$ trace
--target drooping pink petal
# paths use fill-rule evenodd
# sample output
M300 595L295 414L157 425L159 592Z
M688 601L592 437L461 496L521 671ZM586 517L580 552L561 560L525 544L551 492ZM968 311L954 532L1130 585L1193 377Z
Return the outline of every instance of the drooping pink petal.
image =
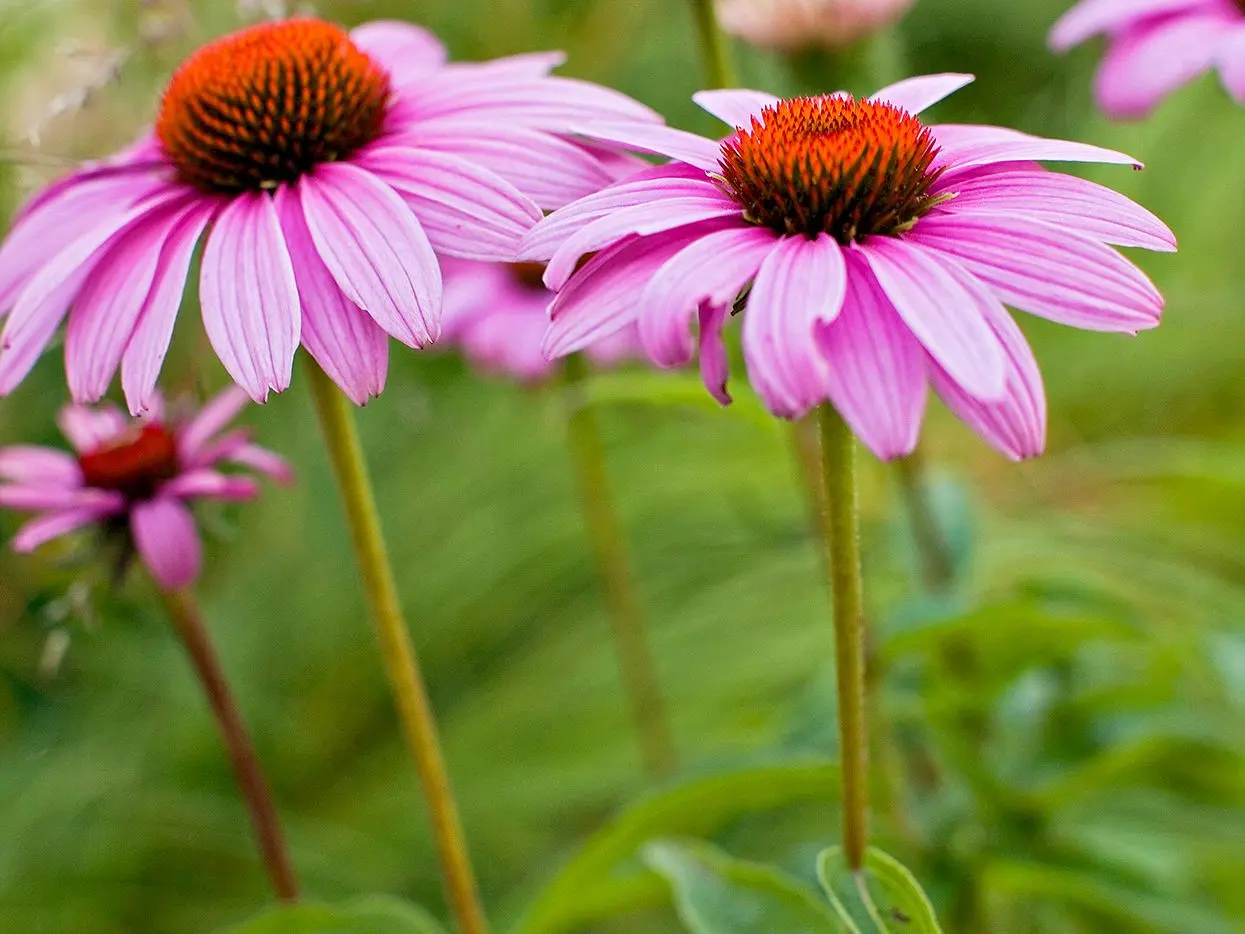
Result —
M442 283L439 263L425 232L403 200L393 189L366 170L344 163L324 164L300 180L298 192L307 225L320 257L347 298L370 315L383 330L409 346L418 348L434 340L439 333L442 298Z
M62 433L78 453L91 452L114 440L127 430L127 422L121 411L111 404L91 408L71 404L61 409L57 417L57 423Z
M293 266L302 308L302 344L330 377L356 405L362 405L382 391L386 382L388 362L388 336L371 317L345 296L321 259L308 231L299 200L292 190L287 189L278 193L276 200L283 231Z
M846 251L847 291L840 314L831 323L816 325L816 342L823 361L825 390L831 402L864 445L883 461L907 455L916 447L927 398L924 351L903 322L857 249Z
M1223 34L1234 25L1225 11L1198 15L1187 15L1131 30L1111 43L1096 74L1094 87L1097 101L1105 112L1118 117L1133 118L1143 116L1151 110L1170 92L1194 79L1212 66ZM1233 11L1231 15L1239 18L1239 13Z
M999 338L1007 357L1006 395L998 402L983 402L967 394L935 363L931 362L930 378L935 390L952 412L1003 454L1014 460L1020 460L1040 454L1044 447L1046 432L1046 400L1040 370L1025 337L1010 315L1005 312L992 318L990 322Z
M1127 25L1147 18L1160 16L1207 5L1207 0L1084 0L1071 8L1053 27L1049 37L1049 44L1054 51L1064 51L1099 33L1112 33Z
M254 444L249 444L233 451L224 459L230 463L249 468L281 484L292 484L295 479L295 472L286 460L270 450Z
M130 514L131 531L137 551L158 584L166 590L175 590L192 584L198 577L202 562L202 546L192 515L185 505L173 498L161 496L135 505Z
M871 95L870 100L886 102L894 105L912 114L918 114L974 81L975 76L967 74L948 73L914 77L902 80L886 87Z
M177 435L179 457L186 463L197 463L204 448L211 443L215 436L239 415L248 402L247 394L238 387L232 386L216 394Z
M197 468L180 474L163 485L160 491L161 497L172 497L181 499L210 498L231 501L244 501L258 496L259 488L255 480L249 477L225 475L217 471L204 468Z
M666 261L655 272L638 298L639 310L638 324L640 341L646 353L658 366L676 366L687 362L694 351L689 328L691 320L703 303L711 308L730 307L743 288L757 273L767 256L779 248L781 241L770 229L742 224L700 236Z
M1010 306L1059 322L1084 329L1132 333L1157 325L1163 306L1162 296L1140 269L1109 247L1061 229L1012 215L965 214L961 216L929 215L918 224L911 237L925 247L950 255Z
M576 131L587 138L620 146L632 151L666 156L709 172L719 171L720 144L716 142L687 132L664 126L634 123L609 123L602 121L591 121L576 127Z
M184 293L190 265L197 243L218 208L216 202L208 201L191 207L169 232L159 256L150 290L121 361L122 386L131 414L151 414L159 399L156 384L171 341L174 326Z
M58 450L30 445L14 445L0 448L0 478L22 485L73 488L81 485L82 475L76 459Z
M735 128L750 128L752 116L759 117L763 109L778 102L779 98L764 92L742 89L714 89L700 91L692 95L693 101L703 109L723 122Z
M1226 32L1218 46L1218 68L1223 85L1235 102L1239 104L1245 104L1245 22Z
M361 164L398 191L414 213L433 248L441 254L481 261L513 261L521 238L543 215L537 204L496 173L461 158L442 153L395 147L371 152Z
M551 323L544 342L544 353L550 357L560 357L584 348L634 322L639 311L639 296L656 270L682 248L707 233L725 228L730 222L711 221L648 237L625 240L601 251L580 270L554 299L550 307Z
M703 383L712 396L722 405L731 405L732 399L727 389L729 374L729 358L722 331L730 309L726 306L714 308L703 304L698 311L699 323L699 366Z
M945 168L948 174L995 163L1044 161L1102 163L1128 165L1140 168L1142 164L1126 154L1083 143L1035 137L1011 129L988 127L962 127L955 125L937 125L929 128L941 150L931 165L932 169Z
M6 484L0 486L0 505L11 509L33 511L76 509L95 509L103 513L123 509L125 501L120 493L87 487L72 487L41 485Z
M11 543L13 550L19 553L30 553L50 541L107 518L108 514L93 508L78 508L52 512L33 519L21 526Z
M763 260L748 297L743 324L743 351L751 383L772 413L786 418L800 417L826 397L825 366L814 342L816 323L833 321L841 312L848 283L843 251L833 238L823 233L814 241L802 236L779 238L775 249Z
M944 212L958 216L977 213L1018 215L1079 233L1109 244L1144 248L1159 251L1175 251L1177 241L1166 225L1150 212L1125 196L1105 187L1078 177L1047 171L1009 168L1004 170L957 180L947 187L956 195Z
M1002 313L999 300L970 276L958 274L954 265L939 260L938 255L919 244L896 238L872 237L857 248L868 262L875 278L899 316L934 359L971 394L981 399L998 399L1004 394L1005 362L1002 348L989 322L988 315L997 308Z
M429 31L410 23L391 20L376 20L352 29L350 37L361 50L388 71L394 86L408 84L437 71L447 60L447 52L442 43Z

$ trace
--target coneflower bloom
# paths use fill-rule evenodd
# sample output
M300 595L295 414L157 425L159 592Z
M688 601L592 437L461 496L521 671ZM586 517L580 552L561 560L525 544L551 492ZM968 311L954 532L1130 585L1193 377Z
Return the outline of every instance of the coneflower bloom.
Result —
M468 361L488 373L506 376L525 382L537 382L550 376L556 364L543 352L543 341L549 323L548 308L552 296L543 283L544 265L539 263L488 263L453 261L445 263L445 289L442 345L458 347ZM584 352L597 366L611 366L639 353L636 330L628 326L587 347Z
M837 48L848 45L893 24L912 6L914 0L716 0L717 16L723 30L755 45L783 49L815 47Z
M381 392L387 371L387 336L416 348L436 339L443 297L439 255L482 260L512 260L519 239L541 214L612 180L596 152L568 138L572 128L590 118L660 122L656 114L618 92L549 74L562 56L547 52L476 64L447 64L444 48L432 35L412 25L372 23L350 33L316 18L257 24L199 48L174 74L163 96L154 130L116 157L54 183L26 206L0 252L0 312L9 316L0 339L0 394L9 393L24 378L69 311L64 353L69 387L78 403L100 399L119 367L123 390L133 413L149 408L197 243L204 239L199 295L207 335L230 376L258 402L287 387L300 342L355 403Z
M1129 118L1144 116L1168 94L1211 69L1217 68L1224 87L1238 103L1245 103L1245 2L1241 0L1084 0L1066 13L1053 28L1049 38L1052 49L1063 52L1097 35L1106 36L1108 49L1095 77L1095 97L1102 110L1112 117Z
M1138 164L1119 152L987 126L923 124L915 115L971 80L970 76L940 75L908 79L859 101L845 94L782 100L751 90L708 91L695 95L698 104L738 129L721 143L669 128L598 125L585 130L598 139L672 157L673 161L553 212L526 237L521 258L549 260L545 282L556 291L545 348L551 356L566 355L634 322L646 353L659 365L683 365L695 352L689 321L698 317L701 366L709 391L723 397L728 363L720 332L734 311L741 311L743 352L752 384L773 414L796 418L826 400L836 407L861 440L882 459L907 454L916 442L930 386L962 420L1011 458L1031 456L1043 448L1046 421L1043 385L1033 354L1004 305L1085 329L1133 333L1157 325L1164 300L1145 275L1111 246L1173 251L1174 236L1155 216L1108 188L1040 168L1038 160Z
M11 544L17 552L29 552L54 539L90 526L126 535L125 547L132 547L162 587L175 590L196 580L201 566L201 544L189 504L200 498L242 502L259 494L253 477L219 470L226 465L242 467L284 483L293 479L289 467L275 454L254 444L247 429L224 430L248 401L245 392L231 386L189 419L166 414L159 394L152 395L146 416L129 420L116 406L85 407L71 404L63 409L57 422L76 453L38 446L20 445L0 449L0 506L41 514L21 527Z

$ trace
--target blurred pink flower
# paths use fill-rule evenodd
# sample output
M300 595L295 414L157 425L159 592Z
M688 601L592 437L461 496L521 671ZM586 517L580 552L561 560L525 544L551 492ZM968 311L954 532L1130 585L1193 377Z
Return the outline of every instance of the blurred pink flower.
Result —
M88 526L126 529L138 555L161 586L174 590L195 581L201 566L201 544L188 503L196 499L249 500L259 493L252 477L216 470L224 463L245 467L284 483L292 481L292 471L279 456L252 443L250 434L245 428L221 433L248 401L244 392L232 386L187 420L166 419L159 394L152 395L148 416L130 420L114 405L89 408L70 404L62 410L58 423L77 454L26 444L0 449L0 507L42 513L21 528L11 544L16 551L29 552L51 540Z
M915 0L715 0L719 21L725 31L755 45L783 49L814 47L840 48L889 26L902 17Z
M661 123L653 111L610 89L548 74L564 58L559 53L537 53L482 63L448 63L441 42L419 27L393 22L367 24L350 33L318 19L297 19L249 27L199 48L176 72L164 94L154 131L114 158L60 179L27 205L0 251L0 314L10 314L0 338L0 395L21 383L69 311L64 357L70 390L78 403L99 400L118 371L132 413L150 408L197 242L205 238L199 294L206 333L227 371L257 402L289 386L296 349L301 343L351 399L361 404L385 385L389 335L415 348L434 340L440 329L442 282L439 256L511 261L520 236L547 210L612 181L598 154L568 137L579 123L597 118Z
M545 283L558 291L544 348L553 357L571 353L634 324L646 353L661 366L683 365L695 352L689 321L698 317L700 362L707 388L724 402L728 363L721 328L740 309L744 355L752 385L774 414L797 418L826 400L835 406L863 442L882 459L908 454L916 444L930 386L964 422L1009 457L1020 459L1043 450L1047 414L1042 381L1033 353L1003 303L1077 328L1132 333L1157 325L1164 300L1145 274L1111 246L1173 251L1176 240L1163 222L1125 197L1092 182L1044 170L1035 160L1138 164L1119 152L987 126L925 126L914 115L971 81L970 75L937 75L901 81L860 102L844 94L786 100L749 90L701 91L695 101L737 130L721 143L667 127L599 124L584 130L597 139L671 157L671 161L551 213L525 237L521 258L548 261Z
M1157 105L1164 96L1207 71L1217 67L1224 87L1238 103L1245 103L1245 4L1238 0L1082 0L1054 25L1049 39L1052 49L1062 52L1098 34L1106 35L1108 48L1095 79L1095 98L1104 112L1118 118L1142 117Z
M543 353L542 345L549 322L548 309L553 296L541 280L544 264L512 264L453 261L445 264L445 303L442 343L460 347L465 357L485 371L508 376L527 382L539 381L549 376L557 364ZM584 352L596 365L610 366L639 353L638 339L634 329L628 326L587 347Z

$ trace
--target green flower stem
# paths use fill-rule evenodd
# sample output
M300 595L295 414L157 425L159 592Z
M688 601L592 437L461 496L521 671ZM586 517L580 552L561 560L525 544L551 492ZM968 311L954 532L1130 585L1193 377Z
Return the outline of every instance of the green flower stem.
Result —
M261 854L274 891L281 901L292 902L298 899L298 885L291 865L277 813L255 751L193 596L186 590L163 590L159 590L174 627L182 641L205 692L229 756L239 790L249 813Z
M949 588L954 574L954 564L946 539L939 527L937 517L932 506L923 456L918 446L908 457L896 461L896 468L921 566L922 576L929 590L942 593Z
M735 83L728 42L718 26L714 6L714 0L691 0L708 81L711 88L723 88L732 87Z
M355 423L352 405L317 364L307 357L307 368L315 404L339 489L370 610L407 743L411 750L430 814L444 885L461 934L487 934L487 924L479 897L475 877L427 692L407 627L387 553L374 495Z
M658 676L651 652L643 612L632 580L624 534L609 484L604 447L594 409L582 399L587 372L586 362L577 354L566 359L562 377L568 410L567 441L578 490L585 529L595 555L608 604L622 682L630 706L646 771L655 777L671 773L676 765L676 754Z
M842 781L843 841L845 858L853 872L863 869L867 840L868 804L868 741L866 729L866 654L863 606L858 504L853 436L838 412L829 403L819 408L825 493L825 551L833 603Z

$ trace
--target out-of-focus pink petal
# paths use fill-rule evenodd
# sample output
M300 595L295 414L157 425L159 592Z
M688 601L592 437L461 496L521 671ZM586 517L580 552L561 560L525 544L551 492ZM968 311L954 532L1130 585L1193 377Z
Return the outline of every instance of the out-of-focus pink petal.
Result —
M439 263L425 232L397 192L368 171L344 162L323 165L301 179L298 188L306 222L319 256L346 297L369 314L383 330L404 343L417 348L435 340L439 333L442 298L442 282Z
M78 453L91 452L111 442L126 431L127 423L124 414L114 405L105 405L91 408L70 404L61 409L57 417L57 423L62 433Z
M209 340L229 375L257 402L265 402L270 391L284 391L291 381L294 355L300 340L300 308L294 273L272 197L266 191L240 194L222 211L209 235L203 254L200 291L203 321Z
M410 23L391 20L377 20L362 25L352 30L349 36L357 46L386 70L395 86L408 84L437 71L447 60L447 52L442 43L429 31Z
M998 399L1004 394L1005 364L1003 350L986 317L996 309L1002 313L999 300L980 283L939 260L939 254L914 243L896 238L873 237L857 248L867 261L876 280L905 324L935 360L967 391L979 399Z
M248 467L281 484L292 484L296 477L294 470L286 460L270 450L254 444L248 444L230 453L225 460L236 465Z
M559 51L543 51L539 52L522 53L479 62L452 62L447 67L447 71L454 75L469 74L494 80L499 78L510 79L529 79L545 77L555 68L564 64L567 59L566 53Z
M61 451L32 445L15 445L0 448L0 479L28 486L43 486L73 488L81 485L82 475L76 459Z
M1155 107L1164 96L1208 70L1213 64L1224 33L1234 25L1226 12L1201 15L1188 15L1140 27L1114 39L1107 51L1095 77L1095 93L1098 104L1108 114L1123 118L1142 117Z
M187 507L175 499L161 496L135 505L130 515L131 530L136 548L141 558L159 585L166 590L178 589L192 584L198 577L202 562L202 546L193 518Z
M669 259L655 272L639 297L638 325L640 341L647 355L660 366L678 366L692 358L693 346L689 329L691 320L703 303L712 308L729 307L746 284L754 277L768 255L779 248L781 241L772 230L752 225L741 225L705 234L690 243Z
M912 114L918 114L974 81L975 77L969 74L948 73L907 78L881 89L871 96L870 100L886 102L894 105Z
M259 488L256 482L249 477L227 475L203 467L185 472L170 480L161 487L160 493L161 497L174 497L182 499L203 498L211 498L232 501L243 501L251 499L258 495Z
M382 391L386 381L388 361L388 335L361 309L346 297L321 259L311 238L296 191L288 189L277 194L277 204L287 245L293 265L302 308L302 344L315 360L355 404L362 405Z
M231 386L218 394L200 410L178 435L179 456L187 463L194 463L214 437L239 415L248 402L247 393L236 386Z
M119 493L86 487L60 487L45 485L0 484L0 505L11 509L33 511L76 509L94 509L104 512L121 509L124 505L124 499Z
M924 246L952 256L1006 303L1027 312L1084 329L1130 333L1157 326L1163 306L1162 296L1141 270L1114 250L1095 241L1046 224L1011 215L968 214L953 216L926 216L911 235Z
M607 123L603 121L591 121L578 126L576 130L585 137L598 141L618 145L632 151L666 156L706 171L715 172L719 170L720 145L716 142L687 132L664 126L634 123Z
M707 305L702 305L698 312L699 322L699 364L702 380L706 388L715 399L724 406L731 404L732 399L727 389L729 374L729 357L722 333L723 327L729 314L729 308L725 306L715 308Z
M714 89L699 91L693 95L693 101L703 109L723 122L735 128L750 128L752 117L759 117L764 108L773 105L779 101L778 97L764 92L742 89Z
M52 512L33 519L21 526L11 543L13 550L19 553L29 553L50 541L68 534L106 518L108 514L92 508L80 508Z
M847 280L843 251L834 239L822 233L815 241L801 236L781 238L760 267L747 300L743 325L743 351L751 382L772 413L787 418L800 417L826 397L825 366L813 340L817 321L830 322L840 314L846 292Z
M1223 85L1236 103L1245 105L1245 20L1242 23L1229 30L1221 40L1218 47L1218 67Z
M1052 28L1049 38L1050 47L1056 51L1064 51L1099 33L1114 33L1131 24L1150 18L1211 5L1207 0L1083 0L1068 11Z
M863 444L884 461L909 454L916 446L927 399L924 351L899 316L857 249L845 251L848 287L841 312L831 323L816 325L816 342L824 362L825 386L828 398Z

